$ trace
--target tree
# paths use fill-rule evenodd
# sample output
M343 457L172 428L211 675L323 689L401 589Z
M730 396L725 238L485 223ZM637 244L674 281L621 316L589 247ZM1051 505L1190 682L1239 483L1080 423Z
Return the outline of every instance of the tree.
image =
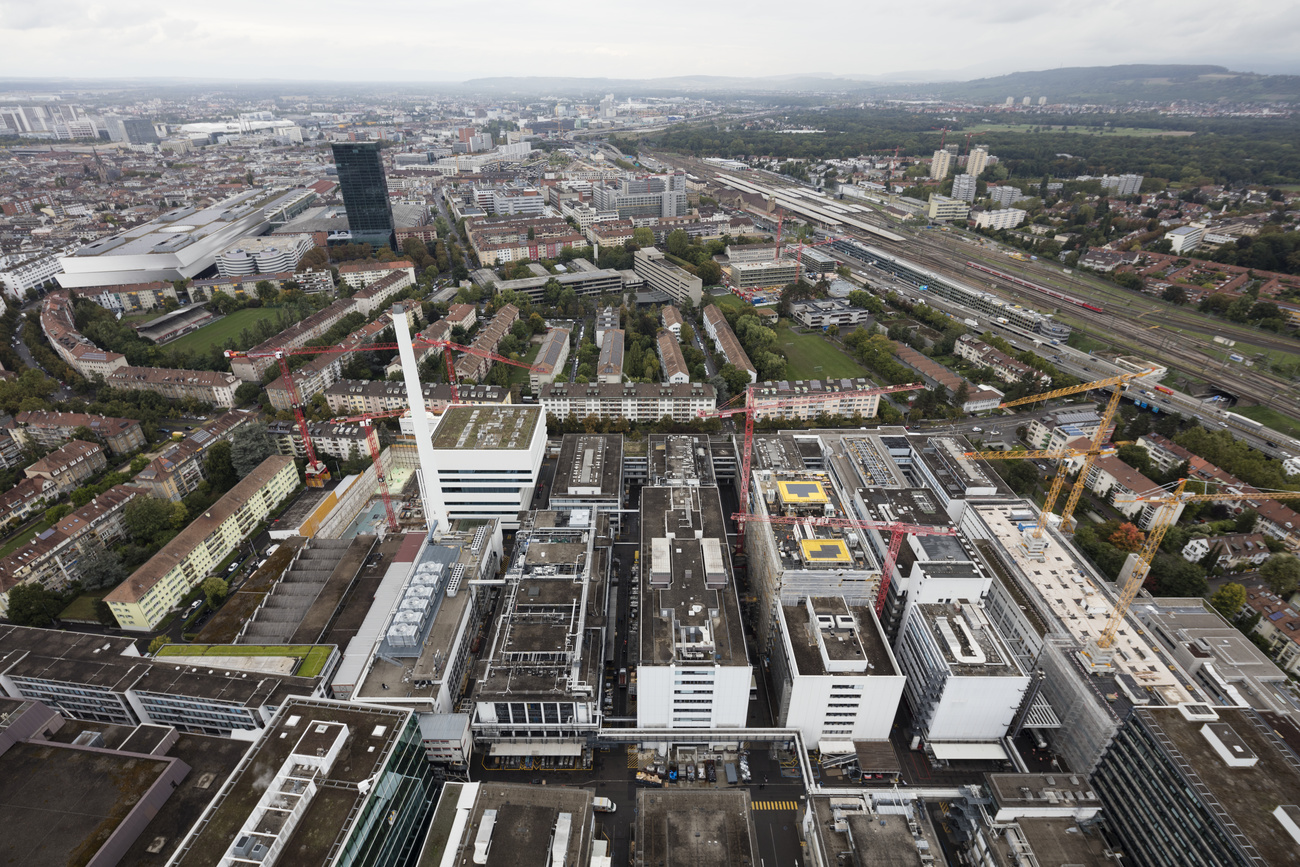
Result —
M231 459L235 471L240 478L246 477L268 458L276 453L275 447L267 432L266 424L255 423L247 425L235 433L231 441L232 445Z
M726 384L728 391L732 394L739 394L745 391L750 383L749 374L728 363L723 365L719 371L720 376Z
M269 303L278 299L279 291L270 281L264 280L259 280L255 285L258 297L265 303Z
M119 555L109 550L100 550L85 557L78 563L81 580L84 589L91 591L115 587L127 578L128 574Z
M132 537L137 543L159 547L184 525L187 513L183 504L151 497L136 497L129 502L124 509L123 520Z
M223 494L233 488L240 478L233 466L232 456L233 446L228 440L222 440L210 447L204 465L205 475L214 493Z
M1264 564L1260 571L1261 575L1274 593L1283 598L1287 598L1300 589L1300 558L1289 554L1274 554Z
M676 229L669 233L666 238L666 247L668 252L672 255L681 258L685 257L689 249L690 243L687 233L681 229Z
M654 244L654 233L652 229L648 227L639 227L634 229L633 234L633 241L639 248L652 247Z
M1149 453L1146 448L1135 445L1123 445L1118 448L1117 456L1122 462L1135 469L1141 474L1149 476L1151 472L1151 462Z
M249 382L245 382L236 388L235 397L235 401L237 405L242 405L256 401L259 399L262 393L262 389L257 383Z
M172 642L172 639L166 635L157 635L151 640L147 651L149 655L155 655L164 646Z
M45 627L52 625L64 605L63 597L37 583L27 582L13 587L8 594L8 619L15 624L22 626Z
M1253 533L1258 518L1258 514L1254 509L1246 508L1234 519L1235 527L1235 532L1246 534Z
M1210 604L1227 620L1232 623L1238 616L1247 600L1247 594L1245 588L1240 584L1233 582L1229 582L1220 587L1211 597Z
M1179 305L1186 303L1187 299L1187 295L1184 289L1180 286L1176 284L1171 284L1162 292L1162 298L1167 301Z
M1122 551L1129 552L1137 552L1142 546L1145 536L1143 532L1133 524L1127 522L1122 524L1109 536L1107 541L1113 546Z
M703 286L710 286L720 284L722 277L721 267L716 262L711 259L707 259L696 266L696 275L701 279Z
M1176 597L1196 597L1203 596L1208 588L1203 569L1195 563L1188 562L1179 556L1163 554L1157 555L1152 564L1149 577L1154 582L1157 595Z
M1019 461L994 461L995 468L1003 469L1004 479L1013 492L1019 495L1024 496L1028 494L1038 482L1038 473L1032 463L1025 460Z
M202 589L207 601L208 605L215 608L219 603L225 599L229 591L228 583L221 577L214 575L206 578L202 583Z

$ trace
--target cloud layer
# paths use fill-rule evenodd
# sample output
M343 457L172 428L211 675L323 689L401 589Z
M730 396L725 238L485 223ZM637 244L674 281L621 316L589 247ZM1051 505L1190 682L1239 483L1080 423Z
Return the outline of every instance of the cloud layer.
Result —
M739 5L664 0L651 4L546 4L525 0L395 0L371 5L350 0L283 0L279 2L171 0L68 0L55 4L18 0L0 0L0 76L268 78L373 81L457 81L490 76L530 75L635 78L697 74L757 76L823 71L849 75L887 75L916 70L962 78L1044 68L1141 63L1219 63L1239 70L1300 73L1300 4L1242 0L1229 6L1207 0L1081 3L1075 0L1011 0L920 8L894 2L831 0L812 6L756 0Z

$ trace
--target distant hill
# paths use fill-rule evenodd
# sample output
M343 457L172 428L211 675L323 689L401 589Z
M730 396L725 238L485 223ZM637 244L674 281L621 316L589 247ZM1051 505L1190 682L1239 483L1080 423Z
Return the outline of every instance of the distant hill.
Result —
M1254 74L1212 65L1154 65L1137 64L1103 67L1076 67L1024 72L960 82L935 80L925 83L897 83L857 76L840 76L816 73L765 77L681 76L645 79L554 77L507 77L474 79L462 83L465 90L523 94L588 95L611 92L653 95L678 93L725 92L783 94L818 92L861 93L865 95L928 96L990 104L1001 103L1010 95L1017 100L1046 96L1049 103L1107 103L1193 101L1300 102L1300 76Z
M1132 101L1166 102L1180 100L1203 101L1273 101L1300 102L1300 76L1260 74L1230 71L1227 67L1207 65L1156 65L1135 64L1105 67L1077 67L1017 73L968 81L905 86L905 90L982 103L1000 103L1010 96L1019 101L1027 95L1035 102L1044 95L1049 103L1124 103Z

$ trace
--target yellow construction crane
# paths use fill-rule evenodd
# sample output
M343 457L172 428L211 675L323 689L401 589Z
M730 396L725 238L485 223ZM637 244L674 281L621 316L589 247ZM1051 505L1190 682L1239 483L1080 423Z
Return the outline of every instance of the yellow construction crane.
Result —
M1141 548L1138 552L1129 555L1118 579L1119 598L1099 637L1088 644L1082 652L1096 672L1109 669L1116 634L1137 594L1142 586L1165 534L1176 522L1181 513L1181 507L1192 503L1249 500L1275 500L1300 499L1300 492L1240 492L1194 493L1186 490L1188 479L1181 479L1174 490L1148 494L1121 495L1116 497L1116 504L1144 503L1158 507Z
M1095 456L1115 454L1116 446L1130 444L1128 441L1103 445L1090 444L1090 449L1079 449L1063 447L1053 449L967 452L963 456L969 459L997 460L1038 459L1061 460L1033 532L1034 539L1041 539L1045 530L1049 515L1053 513L1054 506L1068 473L1069 459L1089 456L1092 449L1097 449Z
M1083 457L1077 481L1071 491L1061 515L1060 527L1064 533L1073 529L1073 513L1086 486L1088 474L1097 457L1111 450L1103 445L1125 387L1132 380L1150 375L1154 369L1144 371L1124 374L1075 386L1058 389L1003 403L998 408L1006 408L1047 400L1100 388L1115 387L1087 450L1039 450L1031 452L972 452L965 456L986 459L1000 459L1040 457ZM1040 559L1044 558L1047 545L1045 526L1068 473L1069 461L1062 458L1032 534L1022 537L1022 545L1027 555Z

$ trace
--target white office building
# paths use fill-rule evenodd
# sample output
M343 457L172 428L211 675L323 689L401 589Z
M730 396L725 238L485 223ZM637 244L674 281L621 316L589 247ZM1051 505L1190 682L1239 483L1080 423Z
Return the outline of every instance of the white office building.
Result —
M780 642L771 658L776 693L773 710L780 726L800 729L806 745L814 746L824 741L888 740L905 682L872 609L867 606L849 606L842 597L809 597L796 604L779 607Z
M282 211L281 200L300 199L302 190L294 190L268 202L267 191L257 189L241 193L205 208L184 207L175 209L154 220L80 247L59 261L64 271L57 278L62 287L73 288L136 284L158 281L189 280L214 265L219 255L239 239L261 234L270 224L269 215Z
M1030 684L979 602L964 599L951 602L931 602L911 604L894 648L900 667L907 679L905 692L913 717L915 729L939 760L988 757L979 746L994 743L1006 736L1024 699Z
M651 473L661 484L641 489L641 552L637 582L641 607L637 675L637 728L695 729L744 727L747 718L752 670L747 657L740 609L726 539L726 525L709 458L701 453L709 451L696 436L666 436L660 448L654 439Z
M541 408L509 405L456 405L445 410L432 436L434 457L449 519L497 518L506 530L518 527L520 510L527 508L538 479L546 444L546 420Z
M274 274L294 271L301 258L314 246L311 236L306 234L280 235L242 238L219 254L216 262L220 275L225 278L258 274Z

